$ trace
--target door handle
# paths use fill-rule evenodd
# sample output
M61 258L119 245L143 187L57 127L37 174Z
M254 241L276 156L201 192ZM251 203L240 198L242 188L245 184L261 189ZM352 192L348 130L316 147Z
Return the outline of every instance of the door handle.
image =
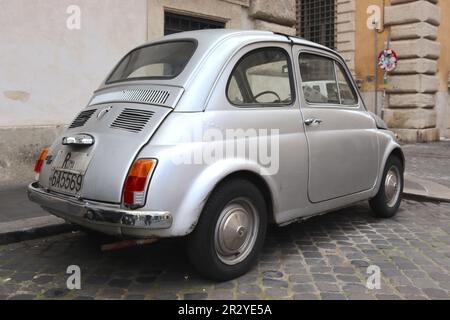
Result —
M320 125L323 121L323 120L315 118L310 118L308 119L307 119L303 122L308 126L316 126Z

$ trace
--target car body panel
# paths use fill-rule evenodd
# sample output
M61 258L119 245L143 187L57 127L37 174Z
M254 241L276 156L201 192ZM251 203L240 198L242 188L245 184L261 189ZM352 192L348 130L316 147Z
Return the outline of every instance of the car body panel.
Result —
M308 103L303 95L303 90L299 90L302 107L301 109L304 119L318 119L323 122L316 126L305 126L306 133L309 149L309 177L308 192L310 200L315 203L333 199L369 190L373 188L377 181L379 162L379 147L376 123L364 107L361 97L358 96L358 103L350 106L314 103ZM342 66L349 73L343 60L337 55L299 44L293 46L293 59L297 74L301 77L299 63L302 54L306 53L329 58ZM358 91L354 82L350 83L357 94ZM340 167L336 171L336 165ZM303 83L300 78L299 82Z
M312 202L320 202L363 191L372 189L376 182L378 174L378 146L377 129L373 127L373 119L368 117L366 113L356 110L342 110L318 108L303 108L304 119L318 118L323 121L321 125L316 127L307 127L306 132L309 148L309 197ZM339 171L335 167L339 165Z
M153 138L149 146L141 152L140 157L144 158L154 154L159 160L158 168L152 178L148 200L152 209L170 207L169 211L174 212L174 224L177 225L177 215L186 215L193 223L197 220L204 203L214 186L229 175L241 171L249 171L261 176L266 182L272 193L274 215L275 221L280 217L279 213L295 210L299 212L301 207L308 203L307 194L307 144L300 125L298 110L280 110L268 118L266 110L249 110L241 115L238 122L233 111L214 111L202 113L173 113L163 124ZM203 142L203 130L212 126L226 138L226 130L243 127L269 129L278 129L282 127L277 137L280 142L279 164L273 164L280 169L274 174L264 174L268 169L260 165L256 160L243 157L232 157L224 159L218 159L210 163L192 164L179 162L179 159L187 158L192 159L197 154L207 154L208 145ZM197 129L198 134L186 129L181 124L189 122ZM162 196L170 193L170 197ZM293 147L297 152L292 152ZM221 143L216 139L215 143Z

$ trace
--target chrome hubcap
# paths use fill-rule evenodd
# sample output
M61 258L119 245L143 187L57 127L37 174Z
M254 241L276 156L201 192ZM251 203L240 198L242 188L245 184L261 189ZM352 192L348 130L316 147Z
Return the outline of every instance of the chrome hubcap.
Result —
M394 207L397 202L400 195L400 187L401 182L400 177L400 173L397 167L393 166L389 169L389 170L386 176L385 181L385 193L387 204L390 207Z
M216 226L214 239L216 252L220 260L227 265L234 265L244 260L250 253L256 241L259 223L259 218L255 208L247 198L239 198L233 200L227 204L220 214Z

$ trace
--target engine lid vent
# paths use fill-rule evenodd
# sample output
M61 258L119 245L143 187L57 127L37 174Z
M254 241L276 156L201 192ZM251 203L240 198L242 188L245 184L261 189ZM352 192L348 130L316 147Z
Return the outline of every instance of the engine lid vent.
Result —
M96 109L90 109L92 110L87 110L83 111L80 113L78 115L73 121L70 125L69 128L75 128L84 126L84 125L96 111Z
M94 97L90 103L90 105L109 102L133 102L153 104L160 105L165 105L170 95L170 92L166 90L146 89L127 89L125 90L111 92L100 94Z
M128 131L137 133L142 131L148 122L154 114L153 111L129 108L125 108L113 122L110 126L112 128L120 129Z

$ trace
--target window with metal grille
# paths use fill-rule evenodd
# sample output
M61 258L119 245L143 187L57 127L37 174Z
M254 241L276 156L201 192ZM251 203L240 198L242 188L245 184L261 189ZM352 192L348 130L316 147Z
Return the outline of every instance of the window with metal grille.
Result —
M297 35L298 35L308 40L324 45L335 50L336 36L336 0L297 0Z
M195 30L208 29L212 29L225 28L225 22L223 22L206 19L177 14L169 12L165 12L164 34L167 35L179 32Z

